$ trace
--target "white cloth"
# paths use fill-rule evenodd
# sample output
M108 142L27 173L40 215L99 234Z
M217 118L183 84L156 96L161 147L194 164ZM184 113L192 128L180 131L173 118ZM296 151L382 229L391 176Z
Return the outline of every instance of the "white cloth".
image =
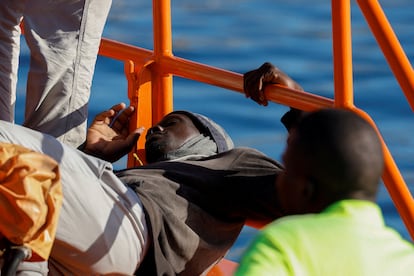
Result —
M50 275L62 274L67 275L93 275L111 273L132 275L143 258L148 246L148 231L143 210L142 204L136 193L121 182L113 173L111 164L83 153L58 141L52 137L21 126L12 124L4 121L0 121L0 141L18 144L33 150L47 154L53 158L59 163L63 192L63 204L58 224L55 242L49 262Z
M24 22L24 36L29 47L31 55L26 95L25 126L51 135L68 144L77 147L84 141L86 134L87 106L90 95L90 89L102 32L108 15L112 0L0 0L0 119L13 122L16 97L17 74L20 49L20 22Z

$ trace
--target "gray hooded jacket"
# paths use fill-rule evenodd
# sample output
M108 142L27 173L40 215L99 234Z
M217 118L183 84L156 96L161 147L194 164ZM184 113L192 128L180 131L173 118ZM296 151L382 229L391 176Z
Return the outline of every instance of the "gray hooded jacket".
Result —
M136 191L142 202L146 213L147 224L149 225L152 243L144 260L137 271L136 275L202 275L225 255L238 236L246 220L269 222L280 216L274 184L281 167L278 163L255 150L246 148L232 149L233 143L225 131L211 120L201 115L182 111L178 111L190 117L203 135L213 142L213 147L201 137L185 145L170 155L170 161L156 163L118 172L118 177Z

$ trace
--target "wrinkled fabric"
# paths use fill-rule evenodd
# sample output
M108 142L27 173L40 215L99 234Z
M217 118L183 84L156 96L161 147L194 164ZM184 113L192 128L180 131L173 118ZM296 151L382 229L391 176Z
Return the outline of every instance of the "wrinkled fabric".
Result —
M203 133L199 135L192 138L187 141L177 149L173 151L168 152L165 156L165 160L195 160L213 155L217 153L217 147L215 143L209 136L205 136Z
M44 260L48 259L54 240L56 232L58 219L62 203L62 191L59 171L57 162L46 155L32 151L21 146L10 144L0 143L0 223L1 233L11 242L17 245L24 245L32 249L35 254L33 258L39 257Z
M23 22L24 38L30 50L30 66L28 74L24 125L28 127L54 136L63 142L76 147L84 142L86 135L87 118L91 84L101 37L112 0L0 0L0 119L14 123L14 116L18 75L21 33L21 22Z
M49 266L49 275L104 275L108 274L127 275L133 274L145 254L148 243L148 232L141 202L135 192L124 185L114 174L110 163L83 153L58 141L50 136L21 126L5 122L0 120L0 141L8 143L18 144L49 156L58 162L61 176L63 199L55 240L48 262ZM34 268L34 262L30 262L31 267L25 272L30 273L34 270L42 270Z
M147 254L136 275L202 275L213 265L223 258L238 236L247 219L253 221L269 222L281 216L275 186L275 181L282 168L278 163L256 150L245 148L238 148L203 159L190 161L177 161L161 162L117 172L117 176L125 183L136 191L142 202L146 212L146 217L153 242Z

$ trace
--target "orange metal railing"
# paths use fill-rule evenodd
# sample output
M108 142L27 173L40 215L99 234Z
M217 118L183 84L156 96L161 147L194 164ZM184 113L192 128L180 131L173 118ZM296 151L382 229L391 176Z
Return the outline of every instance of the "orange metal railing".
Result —
M170 0L153 0L154 47L153 51L103 38L99 54L112 58L124 61L126 74L128 82L128 95L132 105L136 106L138 110L135 120L131 127L144 126L148 128L173 109L173 91L172 87L173 75L217 86L238 92L243 93L243 86L242 75L218 68L176 57L172 53L171 20L171 13ZM308 92L297 91L276 85L267 87L265 93L267 98L273 102L305 110L311 110L323 107L340 107L347 108L359 113L366 118L375 126L373 121L368 114L354 106L353 95L351 31L351 11L350 0L332 0L333 61L334 73L334 99L325 98ZM373 33L405 95L413 110L414 107L414 80L412 67L381 8L378 2L374 0L359 0L358 3ZM383 175L383 180L412 238L414 238L414 200L386 145L383 140L385 156L385 169ZM143 151L143 140L137 146L138 153L141 159L146 160ZM138 165L132 155L128 159L128 166Z

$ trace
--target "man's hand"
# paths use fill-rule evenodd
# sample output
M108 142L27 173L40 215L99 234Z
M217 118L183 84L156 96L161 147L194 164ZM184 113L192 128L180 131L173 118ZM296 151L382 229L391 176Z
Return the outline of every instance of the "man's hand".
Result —
M244 90L246 97L250 98L256 102L261 105L267 106L268 102L264 94L264 89L267 84L278 84L283 85L296 90L303 90L301 86L279 69L272 64L267 62L257 69L248 72L244 74L243 78L244 82Z
M125 103L121 103L113 106L112 108L97 115L88 130L86 142L84 150L85 152L110 162L114 162L132 150L141 134L145 130L142 127L131 132L129 130L129 120L135 111L133 106L126 107Z

